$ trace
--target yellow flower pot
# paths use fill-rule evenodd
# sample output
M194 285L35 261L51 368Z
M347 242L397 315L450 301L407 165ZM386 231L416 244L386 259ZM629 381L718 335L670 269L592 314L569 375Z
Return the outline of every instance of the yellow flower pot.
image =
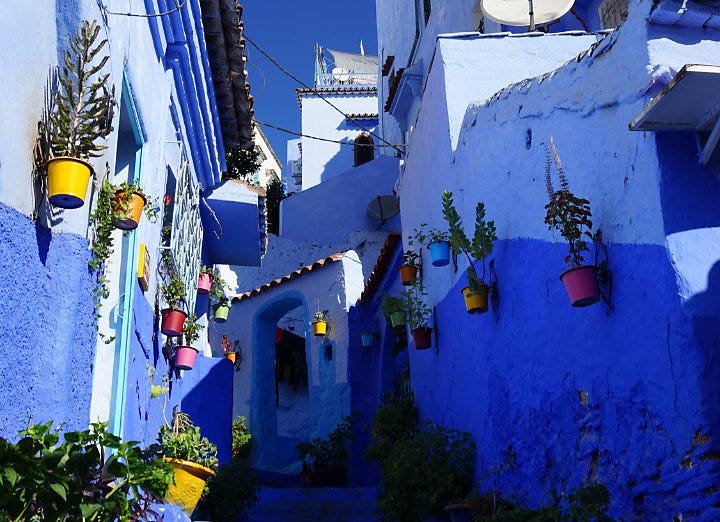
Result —
M166 498L167 501L182 508L185 513L189 515L194 511L197 504L202 495L206 480L215 474L210 468L188 461L178 459L166 458L162 460L169 463L173 466L174 472L174 484L170 485Z
M123 230L133 230L137 227L142 216L142 212L147 200L141 193L134 192L131 196L122 191L117 191L114 197L113 212L118 214L117 218L112 224L117 228Z
M316 321L312 323L314 334L316 336L322 336L326 335L327 331L327 322L325 321Z
M53 206L68 209L74 209L83 206L88 184L93 171L90 164L80 159L69 157L57 157L52 159L47 163L48 185L48 199Z
M466 309L468 313L473 314L485 313L488 309L488 287L484 285L481 288L480 292L472 293L469 286L462 289L462 293L465 300Z

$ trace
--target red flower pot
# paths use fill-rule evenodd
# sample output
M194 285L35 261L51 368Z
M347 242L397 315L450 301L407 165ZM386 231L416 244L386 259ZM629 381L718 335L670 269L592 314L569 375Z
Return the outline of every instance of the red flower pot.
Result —
M421 327L411 331L416 349L422 350L427 349L431 347L431 335L432 329L428 327Z
M177 346L175 354L174 364L176 368L184 370L193 370L194 364L198 351L196 348L189 346Z
M212 283L213 279L211 275L207 273L204 273L199 276L197 287L197 294L207 294L211 291Z
M187 315L186 313L180 310L170 309L165 309L161 311L162 320L161 327L161 331L165 336L175 337L181 335L183 326Z
M597 302L600 298L600 291L597 276L597 268L593 265L573 267L560 275L561 280L565 286L566 291L573 307L584 307L589 306Z

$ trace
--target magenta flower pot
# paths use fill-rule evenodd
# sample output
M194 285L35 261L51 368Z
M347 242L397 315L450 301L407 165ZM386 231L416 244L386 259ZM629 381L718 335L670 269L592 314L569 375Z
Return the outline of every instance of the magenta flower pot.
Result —
M569 269L559 276L565 287L566 291L573 307L584 307L589 306L597 302L600 298L600 291L597 276L597 268L593 265L587 266L580 266Z
M199 278L197 286L197 290L198 294L207 294L211 291L212 283L213 279L211 275L207 273L204 273L199 276Z
M198 351L196 348L189 346L177 346L176 348L174 364L176 368L184 370L193 370L194 364Z
M450 260L450 245L448 241L438 241L438 242L429 243L428 247L432 261L432 265L437 267L444 266L448 264Z

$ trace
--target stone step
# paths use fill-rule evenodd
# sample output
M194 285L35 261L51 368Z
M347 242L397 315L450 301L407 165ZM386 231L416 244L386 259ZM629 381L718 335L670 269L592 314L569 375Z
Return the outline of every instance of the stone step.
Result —
M259 491L259 501L243 520L247 522L376 522L378 518L375 512L378 491L375 487L351 488L286 488L264 487Z

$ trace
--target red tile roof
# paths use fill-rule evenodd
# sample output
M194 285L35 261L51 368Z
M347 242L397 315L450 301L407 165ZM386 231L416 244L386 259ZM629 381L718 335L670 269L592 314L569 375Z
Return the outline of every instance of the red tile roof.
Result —
M324 258L319 259L312 264L304 266L299 269L294 271L287 275L264 284L259 287L244 293L236 295L232 298L233 302L238 301L242 301L300 277L307 273L321 268L342 259L346 252L346 251L336 253Z
M391 233L388 236L381 250L375 265L366 283L359 300L362 303L367 303L372 297L380 286L388 269L391 264L397 248L401 243L401 237L399 234Z

